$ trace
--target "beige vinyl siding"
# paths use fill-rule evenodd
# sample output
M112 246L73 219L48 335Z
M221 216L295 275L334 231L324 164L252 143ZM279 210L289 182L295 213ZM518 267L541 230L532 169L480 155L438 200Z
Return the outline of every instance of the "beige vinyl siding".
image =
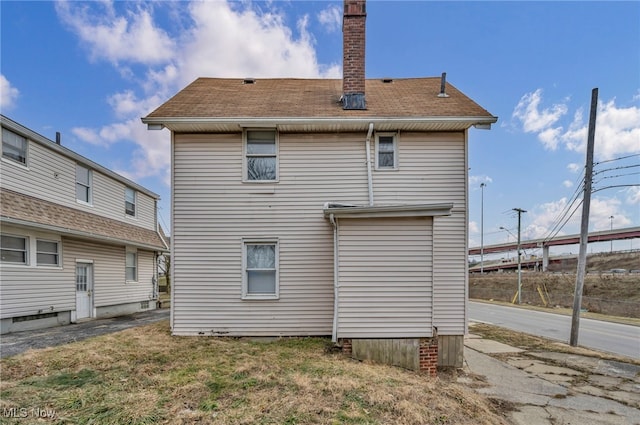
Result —
M375 219L340 219L338 223L339 255L339 301L338 338L383 338L432 337L432 218L380 218Z
M62 267L48 267L36 266L36 253L32 250L28 253L30 260L30 265L18 265L0 264L0 318L6 318L24 316L53 312L71 311L75 309L75 269L67 267L66 248L62 240L59 244L59 252ZM29 237L29 244L31 248L35 247L34 239L53 240L61 240L58 235L36 232L28 229L3 225L1 230L5 234Z
M1 161L2 173L2 187L11 190L61 205L78 209L105 217L131 223L150 230L155 230L155 199L138 191L137 213L137 220L128 220L125 213L124 200L125 185L103 174L96 170L92 170L92 205L76 202L75 180L76 162L69 158L30 140L28 146L27 168L5 159Z
M398 171L373 171L374 192L376 204L413 203L423 202L430 203L453 202L452 216L438 217L434 219L433 240L433 273L434 285L433 290L434 302L433 325L438 328L439 335L461 335L465 333L466 326L467 246L467 153L466 134L462 132L450 133L399 133L398 138Z
M279 134L279 183L242 183L242 135L238 134L175 134L173 146L173 235L174 252L172 268L174 272L173 333L185 335L326 335L331 333L333 310L333 229L321 210L326 201L366 205L368 201L364 133L334 134ZM413 134L402 134L399 143L399 171L374 172L374 190L377 204L454 202L454 217L465 211L465 152L464 133ZM278 238L280 253L279 276L280 300L250 301L241 299L242 265L242 238ZM450 293L445 291L442 299L448 300L447 310L439 316L434 308L434 326L442 325L449 332L464 333L465 299L448 299ZM449 270L467 266L465 260L459 265L457 257L434 266L434 275L439 269L440 282L434 281L434 296L442 288L464 291L465 281ZM434 227L434 251L438 249L435 239L461 245L460 251L464 252L465 242L455 231L448 232L448 226L438 227L438 222L447 223L451 217L437 217Z
M153 293L154 253L147 251L138 250L138 282L125 282L125 257L126 247L120 246L98 244L74 239L65 239L65 267L75 270L75 263L79 260L88 260L93 262L94 292L94 307L100 307L150 300Z

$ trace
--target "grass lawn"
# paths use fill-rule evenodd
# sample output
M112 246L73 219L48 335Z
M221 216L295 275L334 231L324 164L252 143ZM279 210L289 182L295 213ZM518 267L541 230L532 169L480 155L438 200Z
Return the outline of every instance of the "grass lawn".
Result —
M0 423L137 424L167 423L172 424L426 424L494 425L506 423L487 400L468 388L455 382L455 372L442 373L440 378L432 378L397 368L357 362L331 350L329 341L321 338L283 338L270 343L224 338L202 337L172 337L166 321L58 347L32 351L1 360ZM39 415L53 412L56 418L38 419Z

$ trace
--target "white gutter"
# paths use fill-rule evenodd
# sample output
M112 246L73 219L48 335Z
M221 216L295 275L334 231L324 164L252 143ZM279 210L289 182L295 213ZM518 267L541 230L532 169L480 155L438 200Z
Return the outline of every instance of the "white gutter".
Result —
M156 130L176 124L227 124L237 126L238 128L254 126L275 127L279 125L334 125L357 124L364 126L372 123L379 124L392 124L396 125L404 123L420 124L441 123L466 123L470 126L477 124L494 124L499 118L494 116L458 116L392 117L368 117L352 118L330 117L292 117L225 117L221 118L207 117L142 117L141 121L151 127L150 130Z
M338 264L338 226L333 214L330 214L329 218L332 225L333 225L334 239L334 313L332 333L332 342L335 343L337 342L338 314L339 294L339 284L338 273L339 269Z
M370 146L371 136L374 128L374 124L369 122L369 127L365 143L366 145L366 155L367 173L368 185L369 205L372 206L374 205L374 198L372 176L371 161Z

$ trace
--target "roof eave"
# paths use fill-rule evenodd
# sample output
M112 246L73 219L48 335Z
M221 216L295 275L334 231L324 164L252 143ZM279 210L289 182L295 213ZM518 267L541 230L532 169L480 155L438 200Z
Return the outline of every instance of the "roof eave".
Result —
M19 226L29 227L52 232L60 233L61 235L77 237L77 238L91 240L97 240L113 244L121 245L125 245L133 247L146 249L158 252L169 252L169 248L139 242L85 232L58 226L51 225L2 216L0 221L4 223ZM164 242L159 234L160 240Z
M498 117L488 115L486 116L450 116L428 117L354 117L350 118L338 117L226 117L222 118L208 117L143 117L142 122L146 124L149 130L158 130L166 128L172 131L180 131L191 125L195 128L201 129L209 127L214 128L226 128L230 130L240 131L244 128L256 127L277 128L285 127L292 128L311 128L320 129L324 128L333 131L337 128L343 128L351 131L362 128L366 130L371 122L375 125L394 126L401 130L403 126L414 129L423 127L427 129L434 126L468 129L472 126L483 129L489 129L491 125L497 121Z

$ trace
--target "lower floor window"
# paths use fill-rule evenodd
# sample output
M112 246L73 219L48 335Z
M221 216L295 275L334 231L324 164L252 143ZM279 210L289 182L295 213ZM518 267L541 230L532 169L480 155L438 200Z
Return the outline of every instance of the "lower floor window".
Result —
M272 299L278 297L278 244L277 240L265 240L263 241L245 240L243 244L243 260L244 265L243 276L243 298L253 298L258 299L263 298Z
M26 237L22 237L6 235L1 235L0 237L1 255L1 262L4 263L27 264L27 249L28 241Z
M36 254L37 265L54 266L59 266L59 246L58 242L54 241L37 240Z
M126 252L125 269L126 281L137 281L137 252L128 251Z

